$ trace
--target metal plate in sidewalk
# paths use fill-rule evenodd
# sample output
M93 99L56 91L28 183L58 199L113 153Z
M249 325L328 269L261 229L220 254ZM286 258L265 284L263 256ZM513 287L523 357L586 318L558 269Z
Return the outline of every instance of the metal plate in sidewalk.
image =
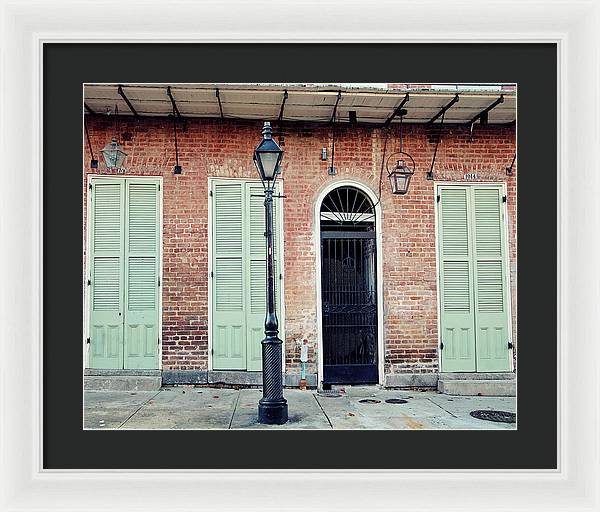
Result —
M483 420L496 422L507 423L516 423L516 414L511 412L491 410L477 410L469 412L472 417Z

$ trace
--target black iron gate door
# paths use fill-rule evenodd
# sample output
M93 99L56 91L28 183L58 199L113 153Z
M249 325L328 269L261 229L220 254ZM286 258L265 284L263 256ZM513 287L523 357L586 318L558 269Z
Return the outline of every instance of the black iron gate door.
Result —
M374 231L322 231L321 236L322 272L322 313L324 384L353 384L378 382L377 357L377 322L376 243Z

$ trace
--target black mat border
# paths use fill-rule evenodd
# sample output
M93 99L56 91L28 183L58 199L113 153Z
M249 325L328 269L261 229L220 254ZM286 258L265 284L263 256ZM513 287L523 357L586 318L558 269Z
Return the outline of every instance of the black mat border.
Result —
M167 468L172 469L207 468L266 469L270 468L427 469L522 469L555 468L557 459L556 330L556 243L557 47L552 44L74 44L44 45L44 190L43 226L44 274L44 382L44 467L51 469ZM522 173L518 179L519 364L518 431L266 431L83 431L81 427L82 391L81 360L82 277L81 108L83 82L390 82L408 83L518 82L518 160ZM257 62L276 62L267 76ZM70 324L66 312L72 312Z

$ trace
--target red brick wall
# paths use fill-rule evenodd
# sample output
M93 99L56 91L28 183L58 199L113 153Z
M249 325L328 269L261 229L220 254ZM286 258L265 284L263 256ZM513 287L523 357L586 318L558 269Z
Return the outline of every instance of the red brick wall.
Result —
M127 175L162 175L164 179L163 208L163 369L204 370L208 368L208 188L208 177L234 177L257 178L251 153L261 136L260 123L213 120L187 120L187 131L178 130L179 158L184 174L174 176L172 169L175 162L172 121L165 119L120 117L119 132L131 134L131 140L123 143L128 156L124 163ZM438 366L437 343L437 294L433 181L426 180L435 145L433 138L438 128L404 124L404 150L414 157L417 170L406 196L392 195L385 171L381 184L383 264L385 363L386 373L437 371ZM378 194L384 136L382 129L361 125L339 125L336 129L335 164L337 176L327 175L328 162L320 161L321 147L331 148L331 127L320 125L286 123L283 168L284 187L286 362L287 371L298 372L300 345L305 338L309 344L309 372L316 372L316 242L314 238L314 206L319 192L332 181L349 178L365 184ZM513 176L507 177L505 171L515 153L515 127L475 126L472 141L467 126L447 126L443 129L435 166L435 180L462 181L465 172L477 172L480 181L507 182L510 237L511 292L513 301L513 329L516 333L516 163ZM96 158L101 160L99 151L113 137L113 119L101 116L85 116ZM394 125L388 136L387 155L399 149L398 127ZM84 172L88 174L90 154L84 147ZM104 171L102 161L98 173Z

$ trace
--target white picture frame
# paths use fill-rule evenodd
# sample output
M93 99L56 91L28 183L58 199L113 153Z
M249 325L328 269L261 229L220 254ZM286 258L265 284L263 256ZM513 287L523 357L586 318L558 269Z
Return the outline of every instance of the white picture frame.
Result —
M64 0L26 2L2 1L1 138L2 150L0 176L1 289L0 356L0 509L4 511L187 510L423 510L600 511L600 346L596 321L600 316L600 246L598 230L600 223L600 122L600 4L592 1L480 0L405 2L330 0L315 2L288 0L274 4L264 0L252 2L220 0L205 1L75 2ZM42 470L42 56L44 42L490 42L549 42L558 44L558 265L558 470L480 470L472 471L396 470L264 471L192 470L188 471ZM289 457L301 456L301 449L289 448Z

